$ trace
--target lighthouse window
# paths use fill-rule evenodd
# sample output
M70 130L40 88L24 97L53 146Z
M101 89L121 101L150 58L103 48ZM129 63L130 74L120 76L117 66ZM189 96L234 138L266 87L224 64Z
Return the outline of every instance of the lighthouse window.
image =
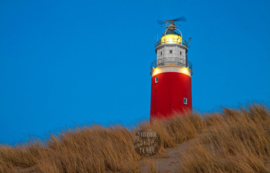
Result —
M161 54L162 56L162 52L160 52Z
M172 50L170 50L170 53L172 53Z
M180 50L180 55L182 55L182 52Z
M158 77L155 77L155 83L158 83Z
M184 98L184 104L188 105L187 104L187 98Z

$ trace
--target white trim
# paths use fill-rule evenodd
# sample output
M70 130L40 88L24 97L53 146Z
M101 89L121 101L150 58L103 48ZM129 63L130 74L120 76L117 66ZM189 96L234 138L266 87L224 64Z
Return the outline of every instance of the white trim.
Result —
M183 100L185 105L187 105L187 98L183 98L185 99ZM186 102L185 103L185 101L186 101Z
M185 74L191 77L192 73L191 74L191 70L186 67L180 66L170 65L172 66L167 65L169 66L163 66L157 67L152 69L151 74L152 77L158 74L168 72L176 72Z
M155 83L158 83L158 76L156 76L155 79Z

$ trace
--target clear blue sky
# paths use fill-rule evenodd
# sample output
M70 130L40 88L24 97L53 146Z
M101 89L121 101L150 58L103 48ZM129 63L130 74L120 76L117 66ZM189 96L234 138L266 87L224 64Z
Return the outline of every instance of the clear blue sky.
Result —
M270 14L270 1L232 0L223 1L209 0L188 0L116 1L70 1L66 0L48 1L37 0L19 1L10 0L0 2L0 130L0 143L12 144L25 140L31 135L43 138L49 133L54 133L68 126L72 126L76 123L81 125L94 121L105 125L122 121L125 125L144 118L149 119L150 107L150 63L156 59L154 48L157 35L161 35L165 29L157 25L156 19L171 19L185 15L187 22L180 23L184 39L192 37L191 46L188 53L189 59L193 64L192 89L194 110L202 112L210 112L216 110L221 106L233 106L250 101L269 102L270 98L270 48Z

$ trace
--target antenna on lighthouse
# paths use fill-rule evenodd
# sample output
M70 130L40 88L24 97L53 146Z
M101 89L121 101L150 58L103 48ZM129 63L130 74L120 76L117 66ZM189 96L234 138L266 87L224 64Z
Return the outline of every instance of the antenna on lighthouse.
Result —
M157 20L157 23L161 25L165 24L166 23L166 29L164 33L165 34L169 31L171 31L178 30L183 38L182 32L178 29L177 28L175 24L175 22L182 21L186 21L186 18L183 16L180 17L172 20ZM167 26L167 25L169 22L169 26Z
M176 22L181 22L179 21L183 22L187 20L186 19L184 16L182 16L175 19L171 20L157 20L157 23L160 25L166 24L166 26L169 30L175 30L176 28L175 24L173 23ZM171 24L167 27L167 23L169 23Z

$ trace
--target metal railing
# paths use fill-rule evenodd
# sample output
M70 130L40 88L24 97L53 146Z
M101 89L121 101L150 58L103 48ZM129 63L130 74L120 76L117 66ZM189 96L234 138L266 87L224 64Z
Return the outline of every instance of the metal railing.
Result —
M155 48L163 44L172 44L172 42L170 41L162 41L164 42L157 41L155 45ZM183 42L179 42L175 41L175 44L179 44L183 45L188 48L191 47L187 44L189 43L185 40L181 41Z
M173 65L186 67L190 69L192 72L192 63L187 60L185 60L181 58L169 57L170 58L166 58L158 59L152 62L150 66L150 71L152 71L152 69L160 66L166 66Z

